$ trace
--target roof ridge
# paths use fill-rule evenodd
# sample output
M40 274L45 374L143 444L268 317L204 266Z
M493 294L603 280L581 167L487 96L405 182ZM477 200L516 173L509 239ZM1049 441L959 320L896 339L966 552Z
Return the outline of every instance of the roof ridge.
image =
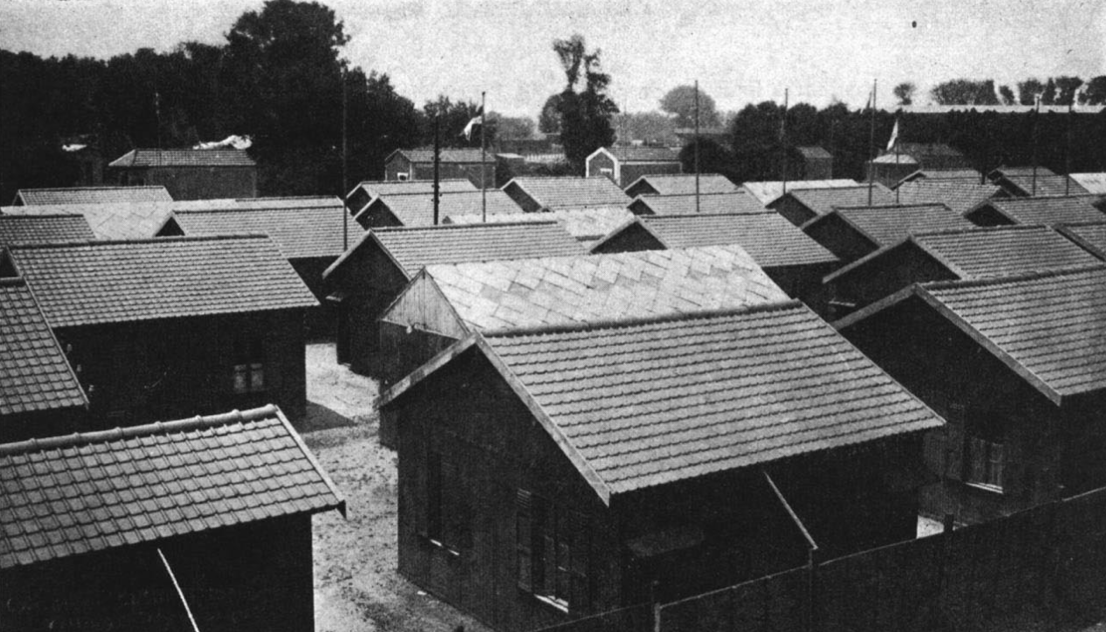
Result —
M943 235L973 233L1027 231L1039 231L1044 232L1053 231L1052 227L1044 225L1024 224L1008 224L1010 225L986 226L977 226L953 229L947 229L914 233L911 237L919 237Z
M551 325L542 325L531 327L506 328L481 331L483 337L514 337L526 335L546 334L576 331L588 331L596 329L611 329L621 327L628 327L658 323L673 322L766 312L777 311L803 306L800 300L791 299L727 309L713 309L635 318L609 319Z
M858 205L841 205L832 207L836 210L879 209L907 208L926 207L939 207L950 208L943 202L926 202L922 203L892 204Z
M0 287L9 286L26 286L26 281L24 277L16 275L18 276L0 277Z
M23 188L18 190L22 192L62 191L111 190L125 190L148 189L164 189L164 185L135 185L123 186L99 185L97 186L57 187L31 188Z
M40 214L36 213L4 213L0 214L0 220L8 219L27 218L39 219L44 218L83 218L84 216L80 213L67 213L59 212L57 213L44 213ZM55 206L53 205L33 205L36 206ZM16 208L25 208L23 207L13 207Z
M984 286L992 286L1010 284L1061 276L1074 276L1079 274L1102 271L1106 271L1106 262L1099 262L1092 264L1079 265L1056 270L1028 272L1020 275L968 280L953 280L937 281L917 284L922 288L928 290L935 290L969 288Z
M172 210L173 214L222 213L260 213L284 211L308 211L333 212L335 208L323 206L262 206L244 207L240 206L228 207L186 208ZM335 200L335 206L341 206L341 200Z
M374 227L368 230L375 233L384 232L413 232L425 230L438 230L448 228L457 229L483 227L496 227L529 226L548 224L556 224L556 219L551 217L550 219L541 221L486 222L476 223L443 224L423 226L402 226Z
M226 413L206 416L200 416L164 422L160 421L137 426L117 427L113 429L83 433L77 432L67 435L31 439L12 443L0 444L0 456L8 456L25 453L80 446L117 440L180 432L186 432L237 423L247 423L276 416L280 409L272 403L261 407L242 411L236 409Z
M643 221L653 222L654 221L680 221L693 220L699 218L734 218L738 219L749 216L779 215L776 211L765 208L763 211L735 212L703 212L691 214L644 215L637 217ZM663 196L652 196L655 197L665 197Z
M269 239L268 235L260 233L245 233L241 234L215 235L195 235L155 237L135 239L97 240L73 241L44 244L11 245L10 249L26 250L63 249L90 246L137 245L156 243L195 242L230 240Z

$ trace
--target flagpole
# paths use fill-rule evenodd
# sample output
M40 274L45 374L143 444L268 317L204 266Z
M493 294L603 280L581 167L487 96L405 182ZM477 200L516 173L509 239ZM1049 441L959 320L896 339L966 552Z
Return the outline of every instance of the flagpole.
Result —
M696 213L700 212L700 174L699 151L700 140L699 139L699 96L698 79L695 82L695 143L694 148L695 170L695 203Z
M874 144L875 122L876 98L878 81L874 79L873 84L871 103L870 133L869 152L870 160L869 164L868 201L868 206L872 206L873 198L874 172L875 167Z
M348 112L347 75L344 67L341 74L342 80L342 190L341 194L343 198L342 210L343 220L343 250L348 249L348 224L349 214L344 200L348 190Z
M482 204L482 220L485 224L487 211L486 202L487 183L486 176L486 92L482 90L481 97L481 180Z
M782 194L787 195L787 174L788 168L787 147L786 124L789 100L789 89L785 87L785 98L781 123L781 134L782 156L781 162L782 166Z
M1070 196L1070 175L1071 133L1072 119L1074 107L1075 96L1073 92L1069 106L1069 115L1067 118L1067 122L1065 138L1065 196Z
M898 137L899 129L898 131L899 118L896 116L894 135L895 163L896 165L896 175L902 172L899 170L900 154ZM900 194L901 182L895 187L896 201L896 206L901 205L900 198Z
M1037 173L1037 149L1039 132L1040 116L1040 94L1036 97L1032 144L1032 175L1031 196L1036 197Z
M437 226L439 222L440 198L440 155L441 151L440 136L440 111L434 115L433 176L433 225Z

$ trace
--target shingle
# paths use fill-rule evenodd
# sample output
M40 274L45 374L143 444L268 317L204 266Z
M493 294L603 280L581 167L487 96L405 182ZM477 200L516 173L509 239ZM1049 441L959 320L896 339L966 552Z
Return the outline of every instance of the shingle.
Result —
M649 174L641 177L626 187L627 192L645 184L659 195L695 194L696 190L696 179L695 174ZM738 188L737 185L721 174L700 174L698 186L700 194L735 192Z
M913 234L945 230L970 229L975 225L943 204L937 204L909 204L866 207L838 207L834 212L852 226L875 241L877 248L893 245L902 241Z
M1083 224L1076 224L1061 226L1057 229L1062 233L1096 256L1106 261L1106 217L1102 222Z
M762 213L766 210L754 196L742 191L732 191L734 192L702 194L698 195L698 211L696 204L696 197L695 193L672 195L642 195L633 200L631 207L636 214L673 215L687 215L699 213Z
M583 328L542 329L487 335L489 346L531 394L558 431L614 494L763 463L796 454L818 451L939 427L942 422L808 309L798 303L777 303L766 306L711 315L608 324Z
M18 191L17 196L23 205L37 206L45 205L92 204L144 202L171 202L172 198L165 187L158 186L87 187L50 188L44 189L22 189Z
M308 307L318 304L274 242L263 236L192 237L12 247L10 253L34 293L51 327L59 327L214 314Z
M667 162L679 162L679 156L678 152L668 148L660 147L630 146L616 146L603 148L621 162L626 163L642 162L646 163Z
M481 164L482 160L493 168L495 164L495 156L490 152L482 153L481 149L440 149L439 159L441 163L464 164ZM405 156L413 163L434 163L434 151L430 149L401 149L394 152Z
M735 244L740 246L762 267L801 265L834 262L837 258L801 230L774 212L765 212L757 213L698 214L673 216L641 217L640 221L658 236L667 247L674 248Z
M405 181L363 181L357 186L364 190L370 199L388 195L402 195L411 194L428 195L433 193L433 180L407 180ZM468 179L444 179L439 181L439 189L440 193L472 192L480 190Z
M598 240L634 217L633 213L623 206L561 210L541 213L522 213L507 215L488 215L486 222L542 222L555 221L561 224L565 230L579 241L588 242ZM451 224L479 224L485 222L485 218L478 214L450 215L444 223Z
M504 191L517 186L541 207L550 210L557 210L564 207L577 208L592 206L624 206L630 202L629 197L615 184L606 177L583 178L579 177L516 177L502 187Z
M498 215L514 216L523 214L523 210L506 194L498 190L490 190L485 193L478 191L464 191L444 193L439 196L439 222L451 215L483 214L486 206L486 212L489 216ZM389 194L380 196L372 201L354 218L361 222L374 213L389 212L404 226L434 226L433 203L433 194L418 195L414 194L394 195Z
M784 183L780 181L762 181L758 182L745 182L740 188L753 195L763 205L767 205L776 200L784 194ZM846 179L833 179L829 180L803 180L787 181L786 186L788 191L803 189L850 188L860 186L857 181Z
M344 230L348 231L348 238L351 243L360 237L363 229L349 217L342 202L336 197L324 198L325 204L314 200L308 205L300 207L290 200L275 200L272 206L261 204L243 205L234 209L174 211L173 217L185 234L190 236L209 235L266 234L274 240L288 259L336 257L345 251Z
M87 398L30 290L22 279L0 279L0 416L43 410L54 410L87 406Z
M793 183L789 183L789 190L788 194L818 216L829 214L834 208L844 206L869 206L869 186L861 186L809 189L800 189L794 188ZM877 184L871 188L871 205L881 206L895 204L894 194L883 186Z
M121 239L144 239L153 237L174 209L175 202L154 201L156 202L137 202L4 207L0 212L5 215L54 215L61 213L82 215L86 221L96 239L116 240Z
M56 243L90 240L96 238L87 220L80 214L32 215L16 215L0 214L0 246Z
M1034 272L1047 272L1095 265L1096 259L1048 227L1001 227L918 235L913 239L918 245L951 268L963 280L1016 276Z
M1064 224L1098 222L1106 220L1106 215L1094 206L1097 197L1084 195L1067 197L1060 196L1056 197L1008 198L990 200L982 207L967 214L969 218L989 207L994 209L1017 224L1053 226Z
M899 201L905 204L939 203L944 204L957 213L963 214L983 202L994 197L1002 191L997 185L979 183L979 174L962 179L941 179L937 177L928 177L916 181L902 183L897 189Z
M144 148L132 150L109 164L110 168L186 167L255 167L256 163L245 150L231 149L150 149Z
M264 506L268 516L282 516L304 511L317 512L339 507L344 503L340 494L299 441L297 435L277 408L271 406L243 412L99 432L0 445L0 463L23 464L40 458L51 475L57 476L72 468L71 460L60 457L59 447L98 465L124 460L141 460L152 446L175 457L176 465L153 470L150 477L109 476L107 467L97 470L96 484L110 492L98 494L108 505L95 510L57 504L45 506L45 513L37 514L24 511L35 506L30 494L12 494L12 516L22 532L37 534L32 538L15 535L8 529L0 530L0 569L77 554L85 551L149 541L208 529L214 524L233 524L257 519L244 503L254 501L254 489L232 483L218 473L224 466L237 470L248 467L242 459L212 459L209 454L194 448L197 440L209 441L217 447L233 444L245 446L245 456L264 467L276 461L292 459L305 472L302 480L285 475L274 475L266 479L271 489L311 489L296 503L265 493ZM202 495L214 498L238 498L238 502L216 501L210 522L195 519L202 504L196 500ZM22 472L14 481L18 489L33 489L36 481ZM79 495L80 490L58 485L64 495ZM267 436L266 429L276 429L275 437L257 442L258 435ZM29 550L30 556L12 553Z

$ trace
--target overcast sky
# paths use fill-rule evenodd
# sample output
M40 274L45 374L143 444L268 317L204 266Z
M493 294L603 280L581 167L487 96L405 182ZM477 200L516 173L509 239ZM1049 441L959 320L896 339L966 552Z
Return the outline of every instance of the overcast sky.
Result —
M786 86L793 102L804 101L822 106L835 97L857 107L863 105L873 79L879 79L879 103L891 104L891 87L908 79L924 90L948 78L994 78L999 85L1027 78L1073 74L1086 78L1106 73L1106 0L932 0L863 0L834 2L813 0L749 0L734 2L668 0L503 2L484 0L328 0L352 39L343 52L356 66L389 74L398 91L420 105L439 94L476 101L486 89L489 110L535 117L546 97L563 89L563 74L551 49L552 40L580 32L591 48L601 48L604 68L614 77L610 93L625 111L653 110L667 89L696 79L722 110L738 109L748 102L782 98ZM105 57L145 47L166 51L186 39L218 44L241 12L262 7L262 0L0 0L0 47L47 56L72 54Z

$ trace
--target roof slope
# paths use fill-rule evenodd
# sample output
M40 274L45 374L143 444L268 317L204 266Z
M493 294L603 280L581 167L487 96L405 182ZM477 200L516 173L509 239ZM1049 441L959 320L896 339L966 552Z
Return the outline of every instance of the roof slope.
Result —
M134 149L107 165L114 168L180 167L255 167L256 163L245 150L229 149Z
M943 422L805 306L791 302L741 311L644 322L617 322L591 327L487 335L486 342L530 395L542 412L613 495L653 486L937 427Z
M719 309L729 309L786 300L787 296L740 247L733 245L598 255L428 266L423 273L432 278L464 323L481 330L602 321L618 318L642 318Z
M0 246L51 243L87 240L96 238L84 216L77 214L57 214L55 215L0 215Z
M330 206L259 208L245 208L202 211L177 211L172 216L187 236L213 235L258 234L268 235L278 244L286 257L292 259L319 257L336 257L344 252L343 233L343 221L354 238L362 232L362 228L348 216L340 200L332 197Z
M558 221L570 235L581 241L594 241L600 239L635 216L624 206L615 206L553 211L538 213L518 213L507 215L488 215L487 222L541 222ZM473 224L484 223L482 216L478 214L450 215L444 222L448 224Z
M543 222L470 224L412 228L404 227L372 229L365 239L374 239L388 252L410 279L427 265L479 262L541 257L575 256L584 253L581 244L554 221Z
M861 186L808 189L793 188L793 183L788 184L792 189L787 193L818 215L825 215L831 212L835 207L846 206L869 206L869 186ZM885 187L877 183L871 189L871 205L889 205L895 203L894 194Z
M59 327L317 306L314 297L273 241L263 235L226 237L185 237L113 242L107 241L16 247L10 249L11 256L32 289L51 327Z
M25 282L18 278L0 279L0 416L88 405L88 401L66 357Z
M433 226L433 194L415 195L390 195L379 197L354 218L359 220L368 215L375 205L383 205L405 226ZM475 214L483 214L484 196L478 190L446 193L439 196L439 221L450 215ZM498 190L488 190L486 195L487 215L520 215L524 211L506 194Z
M431 194L433 190L433 180L407 180L405 181L364 181L358 184L358 188L362 188L373 198L386 195L417 194ZM443 179L438 182L441 193L468 192L480 190L472 182L466 179Z
M875 241L877 247L889 246L902 241L912 234L945 230L970 229L976 226L943 204L929 204L907 205L895 205L866 207L837 207L835 213L862 233ZM823 219L818 217L812 224Z
M986 204L1011 220L1018 224L1055 226L1061 224L1097 222L1106 220L1106 215L1094 206L1096 198L1092 196L1007 198L989 200Z
M898 199L904 204L938 203L944 204L954 211L962 215L979 204L993 197L1002 191L1000 186L989 184L979 184L978 173L974 178L962 179L943 179L932 177L927 177L920 180L902 183L897 187Z
M284 516L344 508L344 498L277 407L271 405L264 408L121 429L0 445L0 479L5 493L0 496L0 512L7 517L0 532L0 569L21 566L96 551Z
M180 211L234 209L262 209L266 210L288 208L302 209L311 208L338 208L342 206L342 201L336 196L323 196L277 196L250 198L225 198L175 201L173 205L174 211Z
M1067 225L1059 227L1060 232L1100 258L1106 261L1106 218L1102 222L1096 223Z
M644 205L656 215L685 215L699 213L763 213L766 209L755 197L742 191L732 191L722 193L700 194L697 212L695 194L655 195L639 196L632 201L634 207Z
M83 215L96 238L108 240L137 239L146 239L154 236L175 208L176 202L132 202L130 203L96 204L81 204L5 207L0 210L1 214L22 215L55 215L61 213Z
M695 194L696 180L695 174L651 174L642 176L625 188L629 191L643 181L657 191L657 195L668 195ZM699 174L699 190L701 194L712 193L726 193L738 190L738 186L721 174Z
M1056 401L1063 397L1106 388L1106 267L1078 272L976 283L941 283L922 285L922 292L953 315L960 326L968 328L991 350L1020 367Z
M764 205L771 203L783 195L784 182L780 181L761 181L759 182L746 182L740 187L754 196ZM857 181L846 179L833 179L829 180L803 180L787 181L786 186L788 191L813 188L823 189L828 188L848 188L860 186Z
M630 202L629 197L614 183L606 177L524 177L515 177L503 187L504 190L513 184L518 186L540 205L551 210L556 210L560 207L572 207L625 205Z
M171 202L172 198L165 187L157 186L83 187L28 189L20 189L17 194L23 205L95 204L100 203L153 202Z
M1076 180L1062 175L1037 175L1035 186L1033 177L1029 175L1006 176L1001 182L1009 182L1029 195L1038 196L1067 196L1086 195L1091 193Z
M664 147L626 146L616 146L603 148L621 162L679 162L679 155L677 151Z
M760 266L769 267L826 263L838 261L835 256L781 216L773 212L762 212L754 214L736 214L732 213L642 217L640 221L662 240L667 247L672 248L734 244L741 246Z
M1070 174L1070 177L1087 191L1093 194L1106 194L1106 172L1092 172L1088 173L1076 173Z
M471 149L461 148L459 149L441 149L439 159L441 163L470 163L481 164L482 153L480 149ZM434 149L399 149L392 153L406 156L411 162L422 163L434 163ZM490 152L486 152L483 159L486 164L495 164L495 156ZM391 159L391 154L386 160Z

